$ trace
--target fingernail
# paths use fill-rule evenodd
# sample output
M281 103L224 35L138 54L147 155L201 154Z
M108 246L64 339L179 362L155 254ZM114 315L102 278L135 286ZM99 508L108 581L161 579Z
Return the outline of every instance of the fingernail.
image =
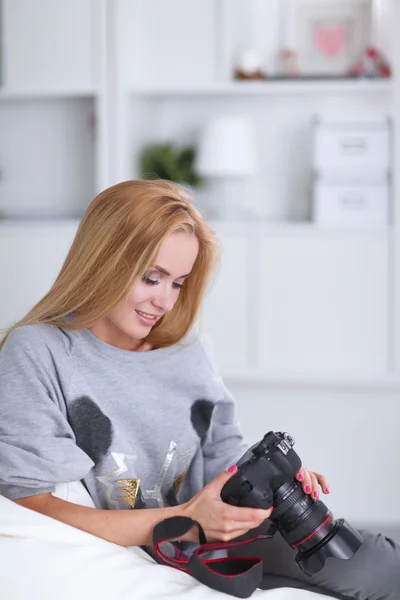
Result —
M272 512L274 510L274 506L272 504L271 507L268 509Z
M304 478L303 474L299 473L298 475L298 479L301 481L305 480L304 479Z
M310 493L312 490L310 485L307 485L305 489L306 494L307 493Z
M236 467L235 463L234 466L233 464L230 468L229 466L228 472L231 473L235 471Z
M319 498L319 494L316 490L313 494L313 496L316 500L317 499Z
M328 493L326 494L330 493L330 491L329 487L325 487L325 493Z

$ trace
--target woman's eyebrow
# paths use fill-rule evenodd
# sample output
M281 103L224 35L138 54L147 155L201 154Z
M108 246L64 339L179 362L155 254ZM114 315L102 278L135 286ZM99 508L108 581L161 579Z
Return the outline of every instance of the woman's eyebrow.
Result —
M170 276L170 273L163 268L155 264L154 269L157 270L167 276ZM180 279L188 277L191 273L189 273L181 276L177 278L175 279Z

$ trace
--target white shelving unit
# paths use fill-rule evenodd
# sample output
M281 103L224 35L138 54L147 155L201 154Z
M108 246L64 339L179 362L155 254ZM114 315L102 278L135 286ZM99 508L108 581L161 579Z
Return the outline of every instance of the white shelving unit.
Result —
M64 218L80 216L95 193L108 184L108 154L106 110L107 99L106 78L106 26L107 0L40 0L34 3L24 0L3 0L1 7L1 24L2 58L0 98L0 124L2 132L0 143L0 217L55 217Z
M37 216L35 224L18 221L0 223L0 276L9 290L17 279L16 290L21 294L24 276L23 257L31 255L30 272L44 258L40 238L61 240L53 254L58 263L76 231L77 221L40 221L40 217L78 218L95 193L116 182L138 176L138 155L145 144L170 140L179 143L194 143L206 118L227 112L248 112L257 124L262 169L248 193L254 220L247 223L215 223L225 251L220 279L216 282L205 308L204 327L213 331L218 360L225 375L233 381L287 385L320 385L346 387L397 387L400 381L399 254L399 221L396 209L393 222L381 230L321 230L310 222L310 177L311 151L310 120L316 113L338 111L378 111L400 119L399 79L389 80L282 81L242 82L230 80L235 49L247 40L239 27L244 9L264 23L264 36L267 55L272 56L281 1L169 0L36 0L34 11L29 0L3 0L2 31L4 50L3 87L0 91L0 125L5 145L0 142L0 209L20 206L18 217ZM25 300L31 303L54 278L54 261ZM17 260L19 271L9 269L8 248L16 248L23 235L29 236ZM400 164L396 153L394 167L396 208L399 204ZM9 296L8 305L23 308ZM242 31L252 31L249 23ZM324 255L325 263L315 259Z
M119 71L115 88L116 102L120 109L115 136L117 155L115 178L120 180L138 176L138 157L142 146L154 142L195 143L201 127L207 118L228 112L250 114L258 130L262 173L251 189L253 223L215 223L224 248L222 270L206 305L203 327L213 333L218 361L226 377L232 382L296 385L310 385L391 389L400 383L393 331L396 310L391 292L397 273L394 263L396 222L380 229L351 231L318 229L310 221L310 179L311 147L310 120L317 113L350 112L383 113L397 117L393 82L389 80L272 80L254 82L232 81L234 54L239 46L249 42L246 31L254 34L271 59L278 43L276 24L285 3L234 0L215 2L208 0L195 6L174 0L167 7L157 0L151 3L119 0L113 38L118 39ZM155 50L163 47L162 57Z
M38 0L33 3L28 0L3 0L1 4L1 46L0 128L2 132L0 147L0 329L6 327L26 313L51 285L68 251L78 224L76 218L82 214L95 193L110 185L107 52L107 22L108 0Z

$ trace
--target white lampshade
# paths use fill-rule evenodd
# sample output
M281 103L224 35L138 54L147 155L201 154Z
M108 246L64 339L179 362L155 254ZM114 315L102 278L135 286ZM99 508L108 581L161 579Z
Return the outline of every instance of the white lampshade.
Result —
M216 118L207 123L201 134L197 154L196 169L201 176L210 177L226 177L251 175L256 172L258 165L255 139L251 121L246 116L227 116Z

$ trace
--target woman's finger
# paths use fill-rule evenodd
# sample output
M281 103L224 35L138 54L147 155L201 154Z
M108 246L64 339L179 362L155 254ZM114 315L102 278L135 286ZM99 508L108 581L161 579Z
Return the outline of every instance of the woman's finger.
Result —
M228 533L230 534L239 530L244 530L246 531L260 527L261 523L259 522L252 521L244 522L246 521L242 521L238 522L234 522L222 533Z
M316 475L314 472L310 472L311 485L312 489L312 498L316 501L319 497L319 483Z
M268 509L257 509L249 507L239 507L231 505L225 505L223 509L223 514L220 516L225 523L239 523L245 525L249 522L257 523L258 525L268 518L273 510L273 505Z
M304 480L302 484L303 489L306 494L311 494L312 492L312 482L309 470L305 468L303 468L303 472Z
M304 467L301 467L301 468L298 473L297 473L295 477L299 482L303 482L304 480Z
M318 473L315 473L316 476L324 494L328 494L330 493L329 484L326 478L322 475Z

